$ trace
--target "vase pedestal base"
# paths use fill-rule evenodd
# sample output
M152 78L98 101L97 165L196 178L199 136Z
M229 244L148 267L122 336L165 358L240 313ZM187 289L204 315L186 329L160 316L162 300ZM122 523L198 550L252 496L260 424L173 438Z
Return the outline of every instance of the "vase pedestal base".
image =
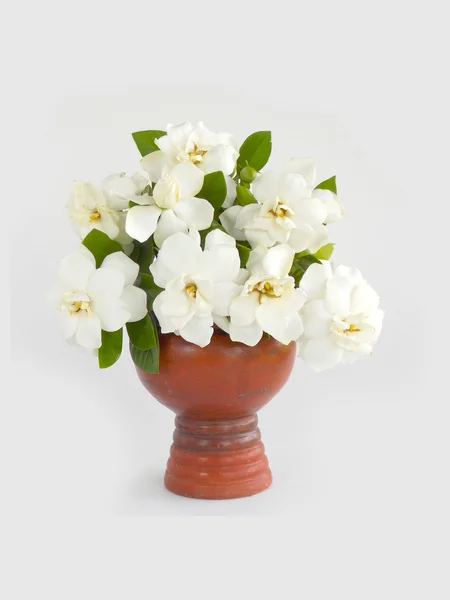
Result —
M225 421L207 421L177 416L175 422L174 442L171 449L164 481L167 489L175 494L198 499L227 499L251 496L264 490L270 486L272 478L257 422L257 415L252 415Z

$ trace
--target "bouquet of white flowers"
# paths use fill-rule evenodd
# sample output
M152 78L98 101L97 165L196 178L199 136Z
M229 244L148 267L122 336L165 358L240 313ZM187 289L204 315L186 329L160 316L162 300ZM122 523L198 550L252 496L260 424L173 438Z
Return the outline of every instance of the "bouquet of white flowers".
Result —
M252 133L239 148L231 134L210 132L202 123L167 126L167 131L152 130L136 132L132 136L142 156L142 173L109 175L99 188L90 183L76 184L69 205L69 216L82 241L78 251L62 260L59 273L58 306L65 338L97 353L100 368L110 367L121 355L124 325L128 333L132 358L137 366L149 373L159 372L159 335L175 334L200 347L208 346L214 333L228 334L233 342L255 346L265 334L286 345L296 340L301 358L317 371L370 355L380 332L383 316L378 296L356 269L329 263L335 245L329 239L328 224L340 220L344 211L337 194L335 176L316 185L315 160L308 158L290 159L281 172L262 171L271 155L271 133L267 131Z

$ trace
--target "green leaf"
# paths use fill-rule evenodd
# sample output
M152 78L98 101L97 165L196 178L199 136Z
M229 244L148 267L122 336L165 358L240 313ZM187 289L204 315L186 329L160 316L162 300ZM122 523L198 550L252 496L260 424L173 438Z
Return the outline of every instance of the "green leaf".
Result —
M296 285L298 285L302 277L312 263L321 263L321 261L313 255L309 254L306 255L302 252L295 255L292 267L290 273L295 281Z
M337 194L336 176L334 176L330 178L317 185L315 189L322 189L329 190L336 194Z
M330 243L323 246L315 253L314 252L314 257L320 260L329 260L333 252L335 243Z
M226 197L227 191L225 177L222 170L207 174L204 178L203 187L197 195L197 197L203 198L209 201L213 206L216 212L221 207Z
M130 353L133 361L142 371L149 373L159 373L159 338L157 334L156 339L156 344L153 348L146 350L142 350L138 348L130 341ZM153 317L151 317L153 321Z
M245 140L240 148L240 153L237 162L237 168L238 174L244 167L248 166L251 167L257 171L261 170L267 162L271 153L271 131L260 131L252 134Z
M256 199L251 192L242 185L238 185L236 188L237 203L242 206L254 203L258 203Z
M107 368L114 364L119 359L122 350L123 334L123 328L113 332L107 332L102 330L101 337L102 344L98 351L98 363L100 368Z
M156 347L158 335L156 327L150 316L146 315L142 320L126 324L128 334L131 341L135 347L141 350L147 350Z
M137 241L134 241L134 245L132 253L130 254L130 258L135 262L139 264L139 270L147 273L150 265L153 261L154 255L154 250L153 241L151 237L150 239L145 242L141 243Z
M146 130L132 133L132 136L142 156L145 156L155 151L159 150L159 147L155 144L154 140L166 135L166 132L161 130Z
M92 253L95 259L97 268L100 267L105 257L109 254L123 250L122 246L117 242L111 239L104 233L94 228L82 241L83 245Z
M158 294L164 290L156 285L151 274L144 273L140 273L135 285L145 291L147 295L147 306L148 310L152 310L154 300Z
M245 268L246 265L249 258L250 253L251 249L248 247L240 243L237 243L236 246L238 250L241 262L241 268Z

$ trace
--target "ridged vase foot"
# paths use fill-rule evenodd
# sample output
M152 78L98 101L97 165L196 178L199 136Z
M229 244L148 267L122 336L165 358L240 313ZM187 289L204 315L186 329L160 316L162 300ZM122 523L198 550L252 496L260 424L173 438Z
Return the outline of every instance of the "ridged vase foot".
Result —
M198 499L227 499L244 497L256 494L268 488L272 481L272 476L261 437L256 414L228 421L201 421L178 416L175 420L176 427L164 481L167 489L175 494Z

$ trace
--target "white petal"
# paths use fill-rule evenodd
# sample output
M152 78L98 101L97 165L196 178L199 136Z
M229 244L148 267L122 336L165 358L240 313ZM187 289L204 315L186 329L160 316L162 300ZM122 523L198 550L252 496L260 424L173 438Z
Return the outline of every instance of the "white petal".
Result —
M117 270L123 274L125 278L125 286L132 285L135 281L139 272L139 265L133 261L122 252L115 252L105 257L102 264L102 268Z
M343 352L342 361L341 359L342 364L352 364L357 360L366 358L370 357L372 350L371 344L364 344L358 346L357 350L351 351L344 349Z
M189 122L183 122L183 123L176 125L169 124L167 127L167 136L160 137L157 141L157 145L164 146L165 142L170 141L170 143L176 146L180 147L184 147L187 143L193 129L193 125Z
M219 229L215 229L206 235L205 242L205 250L211 250L214 246L219 245L224 245L234 247L236 247L236 240L232 237Z
M263 334L263 330L255 320L254 322L248 325L244 326L239 326L235 324L231 323L229 329L230 339L235 342L240 342L245 344L249 346L255 346L260 341Z
M168 161L167 157L163 152L159 151L155 151L145 156L141 160L141 165L142 169L146 171L149 175L152 182L157 182L162 176L166 170L168 165Z
M187 199L181 200L174 205L173 210L177 217L184 221L189 228L194 228L200 231L209 227L213 221L214 215L214 208L206 199L193 197Z
M309 158L292 158L288 160L285 169L286 172L299 174L303 176L307 182L309 187L313 188L316 178L316 160L313 158L307 157Z
M283 203L289 206L298 199L309 196L310 190L306 180L301 174L285 173L280 176L279 185L279 196Z
M277 241L273 238L272 238L268 231L264 230L256 229L246 229L245 232L247 240L252 248L255 248L259 246L262 246L267 248L273 246Z
M271 276L281 278L286 277L291 269L294 257L294 250L287 244L280 244L269 249L262 260L263 271Z
M78 321L80 317L79 317L78 313L73 314L69 314L64 311L60 311L60 318L64 339L67 340L72 337L75 333L77 329Z
M224 209L228 208L232 206L236 198L236 187L237 187L236 183L230 176L226 175L225 179L227 190L226 197L222 205Z
M380 299L378 295L372 287L364 282L353 288L351 299L351 312L355 314L362 313L369 315L377 309L379 305Z
M228 316L230 313L230 306L231 300L239 294L241 290L241 287L235 283L226 281L228 282L219 282L214 285L214 294L212 302L213 307L213 311L216 315L223 316Z
M138 172L135 172L131 177L131 178L134 183L136 187L136 192L137 194L141 194L145 188L149 183L149 181L147 177L145 177Z
M203 186L204 176L203 172L195 166L190 161L186 161L180 163L173 168L170 173L170 176L175 179L180 187L180 199L189 198L195 196L199 193Z
M91 304L93 312L99 317L102 329L109 332L115 331L121 328L130 318L130 312L125 303L118 298L105 294L102 296L98 296Z
M183 275L198 273L198 266L202 256L202 252L200 247L189 235L182 233L175 233L165 240L155 262L161 261L166 268L176 275ZM153 274L153 264L151 270Z
M221 329L225 332L229 334L230 330L230 322L228 318L226 317L222 317L217 315L213 315L215 325Z
M240 258L237 248L220 244L219 246L214 246L209 250L205 250L202 255L201 260L198 265L198 273L204 278L213 281L234 281L238 275L240 268Z
M184 327L180 329L180 336L187 341L202 347L206 346L210 343L213 332L213 321L212 316L206 317L200 317L194 316Z
M198 166L206 174L207 174L217 171L223 171L224 175L229 175L234 171L238 154L233 148L220 144L210 149L202 158L201 164L200 162Z
M316 198L303 198L299 200L293 199L290 201L290 205L295 213L293 219L297 226L301 225L303 222L309 224L314 227L322 224L325 222L327 215L326 209L322 202Z
M136 204L144 206L152 205L156 204L155 203L152 197L147 193L146 194L138 195L133 196L132 201Z
M102 231L112 239L116 239L120 232L119 225L119 213L113 212L109 209L104 209L100 206L98 210L101 218L91 224L91 229L98 229Z
M95 349L101 347L101 324L97 315L91 313L90 315L85 314L80 316L77 323L77 327L75 339L79 345L89 349Z
M255 221L259 216L261 209L260 205L254 204L249 204L251 205L244 206L240 212L236 214L236 221L235 226L237 229L241 229L248 228L253 226ZM229 211L233 209L228 209Z
M153 311L156 316L163 334L168 333L174 332L175 328L169 316L164 315L162 311L162 306L167 296L167 292L163 291L156 297L153 303Z
M318 250L329 242L329 238L328 231L327 227L323 225L319 225L314 228L313 233L309 241L307 248L310 253L314 253L318 251Z
M374 329L374 334L372 338L372 342L375 343L378 338L382 328L382 324L384 316L384 311L380 309L376 309L370 316L365 319L365 323L371 325Z
M129 246L133 244L133 238L127 234L125 230L126 220L127 215L125 211L118 214L119 219L118 224L119 229L119 233L116 237L115 240L119 243L124 247L124 252L126 253L125 247ZM127 253L130 255L132 248L131 246L131 250Z
M311 265L303 276L300 282L300 287L305 293L308 299L311 300L323 297L325 292L325 286L326 282L332 273L330 263L325 261L321 264L315 263Z
M58 274L58 278L62 287L68 291L85 291L91 275L95 270L95 260L92 254L83 246L79 251L66 257L61 260Z
M154 233L157 226L158 220L161 214L161 209L154 205L150 206L133 206L128 212L126 222L126 232L134 239L140 242L144 242Z
M309 338L323 338L330 335L330 329L332 321L332 317L325 307L325 304L323 300L314 300L309 302L303 307L302 314L304 329L304 335Z
M350 267L345 266L341 265L335 269L334 274L341 277L344 277L350 280L352 284L356 286L364 281L361 272L357 269Z
M236 222L237 218L243 207L235 205L227 209L220 215L219 219L225 230L235 239L239 241L243 241L247 239L244 231L236 229Z
M159 219L157 227L154 236L155 244L160 248L165 240L172 235L176 233L188 233L188 228L185 222L176 216L173 210L168 209L163 211Z
M335 275L326 282L325 305L327 310L333 315L345 318L350 314L351 304L351 297L353 289L353 285L350 280L345 278Z
M344 350L335 344L333 342L331 337L325 337L327 338L303 341L300 346L300 355L307 364L315 371L322 371L334 367L342 360Z
M160 308L162 314L167 317L181 317L185 316L191 312L193 302L192 302L184 291L169 291L167 289L163 296L162 294Z
M282 297L283 303L283 310L289 313L298 312L304 305L306 301L306 295L300 288L296 288L289 292L285 292ZM295 282L292 283L295 285Z
M290 232L288 242L295 252L296 253L302 252L308 249L314 236L314 230L310 225L306 223L302 223Z
M263 330L279 341L284 344L288 344L292 341L297 339L303 332L303 327L301 317L296 313L286 314L281 310L279 299L269 299L259 306L256 311L256 319Z
M137 192L136 185L132 179L124 174L113 174L104 179L102 184L102 188L108 200L108 205L116 210L123 210L128 208L128 202Z
M147 296L145 291L132 285L126 285L120 299L126 305L130 315L128 322L132 322L139 321L145 317L148 313L147 306Z
M328 223L335 222L343 216L344 212L344 208L342 204L339 200L336 194L335 194L329 190L318 189L313 192L312 196L319 199L323 203L325 207L327 212L327 216L324 223Z
M125 275L121 272L114 269L110 269L102 267L96 270L91 277L86 290L91 300L101 296L106 295L117 298L121 297L125 284Z
M252 184L252 193L260 204L276 199L279 194L279 188L280 174L268 171L259 176L258 175Z
M252 293L253 294L240 296L233 298L230 304L230 312L229 312L232 323L238 326L246 326L252 324L255 320L256 310L259 306L258 301L258 294Z

